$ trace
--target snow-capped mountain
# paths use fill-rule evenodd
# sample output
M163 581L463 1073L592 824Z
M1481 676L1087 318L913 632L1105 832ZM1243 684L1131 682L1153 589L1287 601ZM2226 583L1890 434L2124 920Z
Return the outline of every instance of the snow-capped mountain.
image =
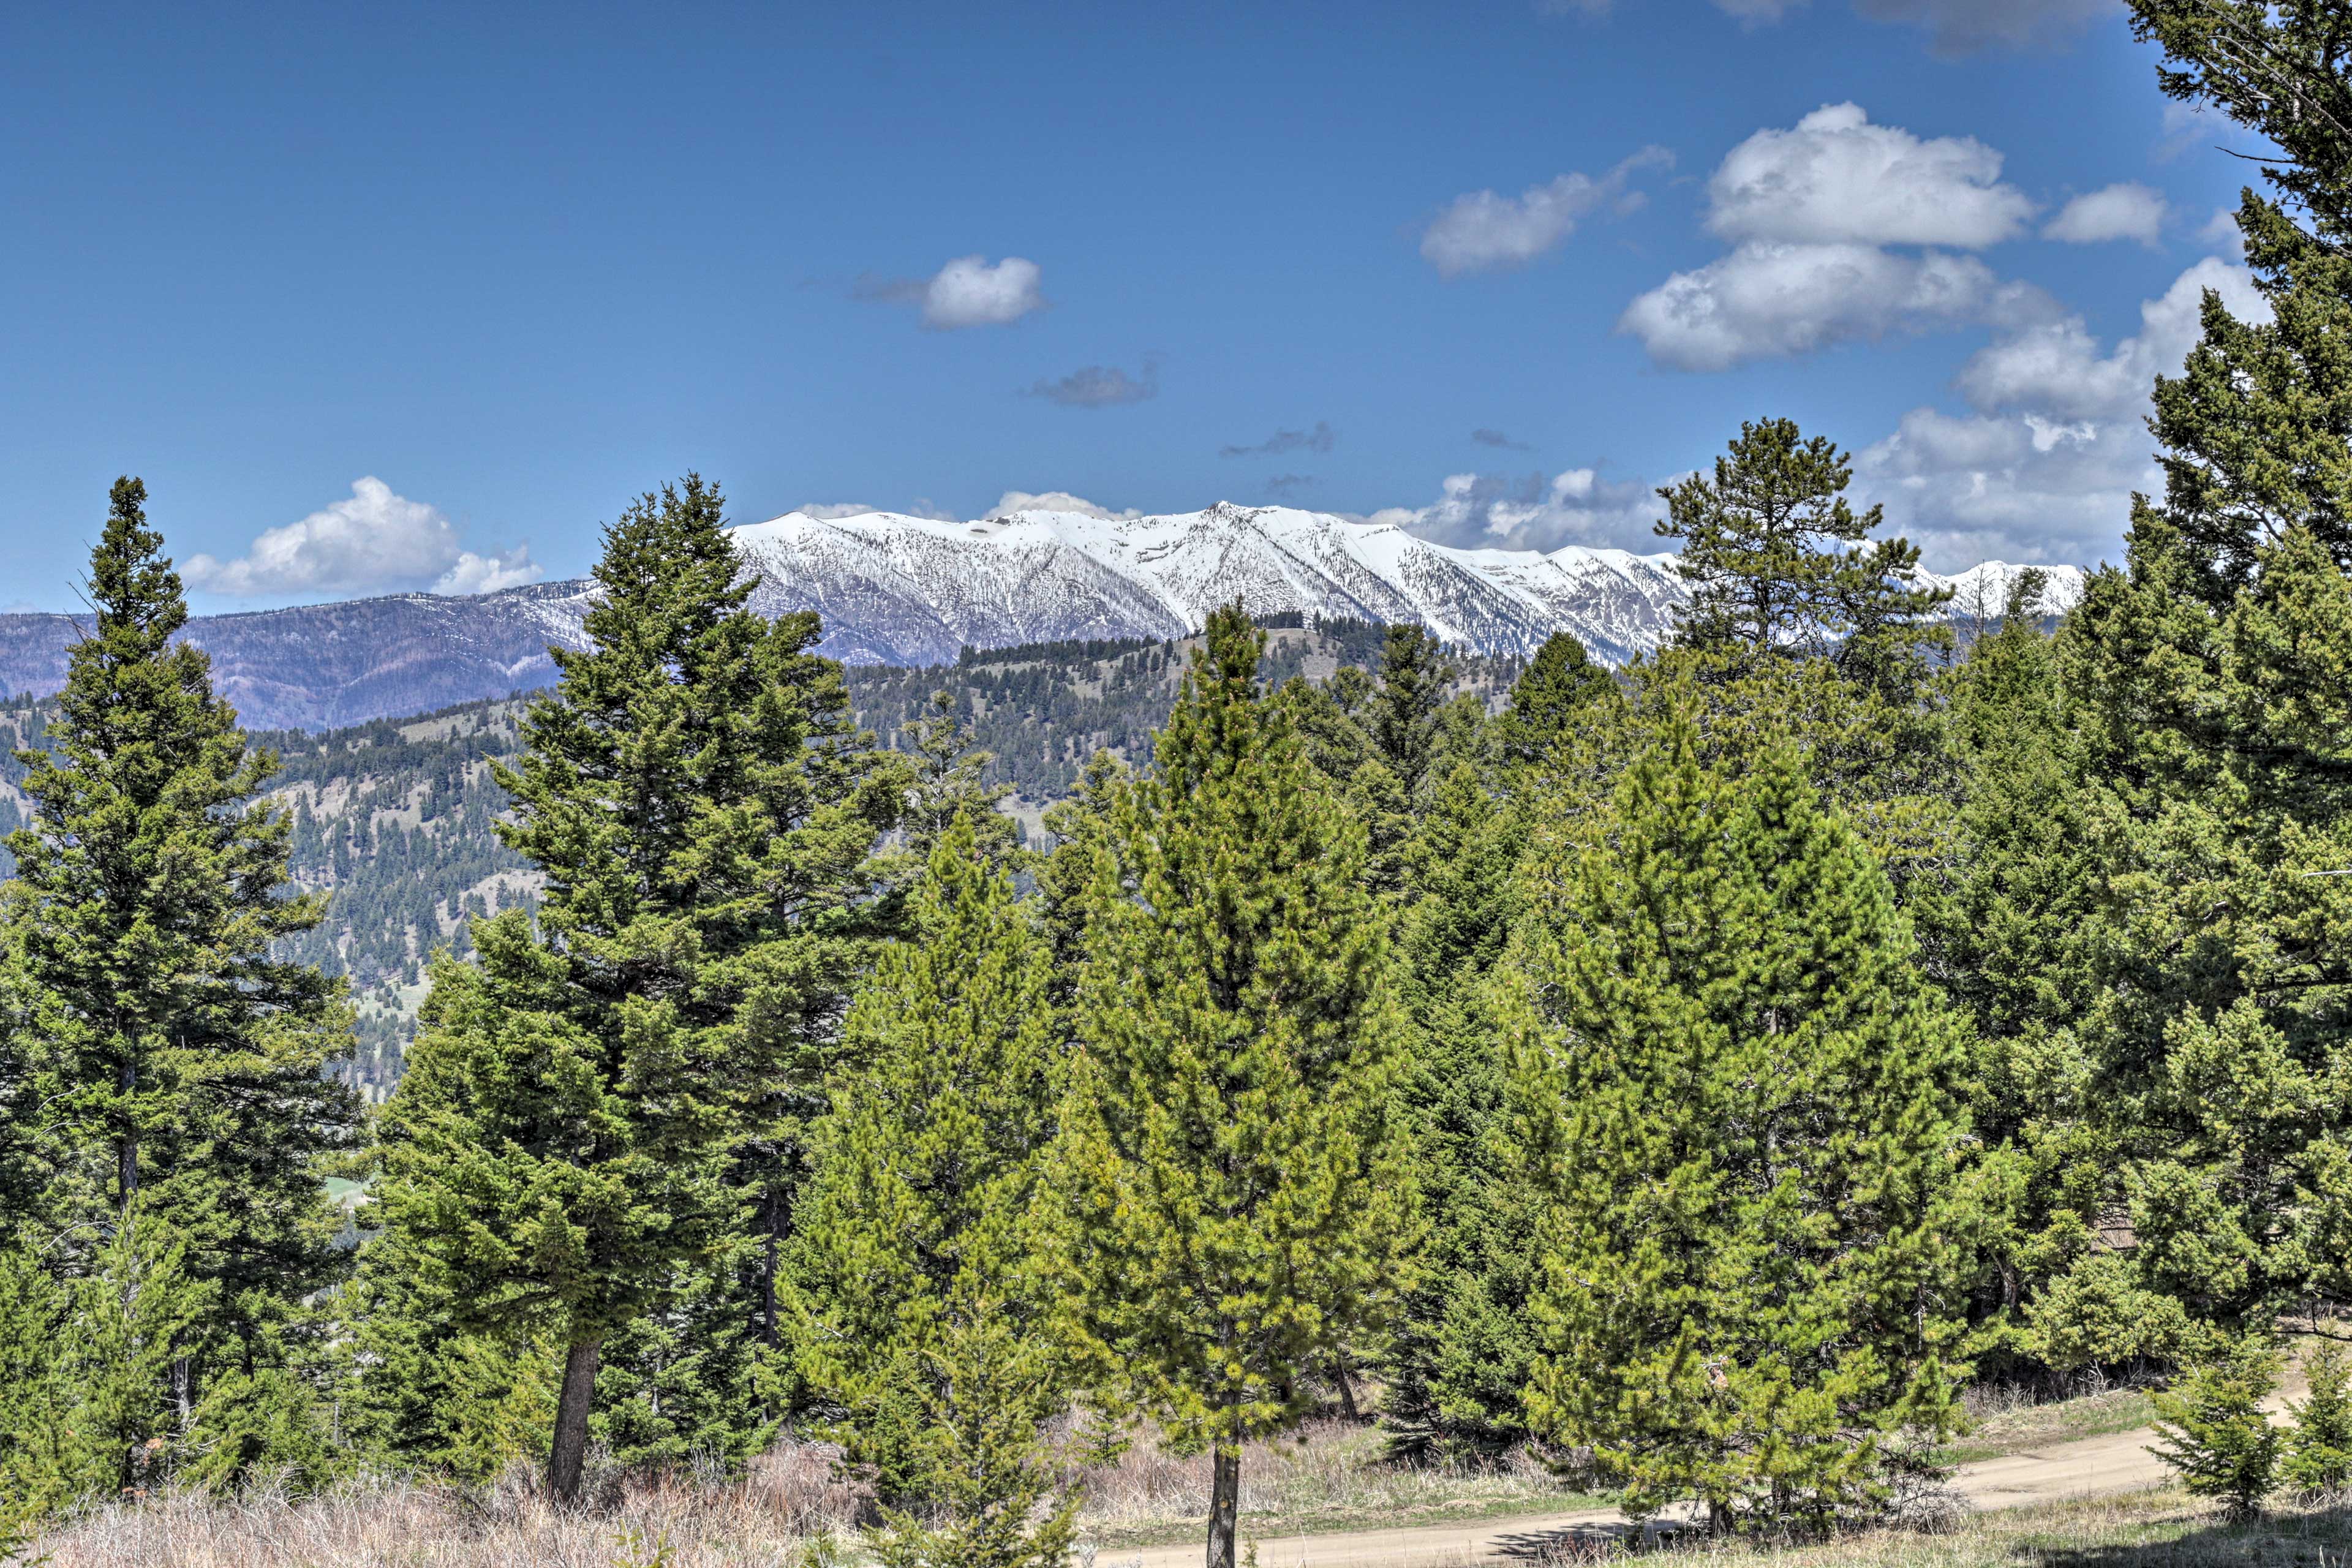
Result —
M1181 636L1200 629L1213 608L1238 597L1255 616L1286 611L1425 625L1444 639L1490 653L1529 653L1556 631L1572 632L1599 660L1618 665L1664 638L1686 592L1669 555L1573 546L1549 552L1454 549L1420 539L1399 527L1285 508L1247 508L1221 503L1200 512L1119 518L1072 511L1019 510L961 523L880 512L821 520L800 512L733 530L735 542L763 579L755 601L763 610L817 609L828 628L824 651L849 661L912 665L952 660L959 648L1070 638ZM1956 604L1970 611L1981 597L1997 615L2018 567L1989 563L1932 584L1956 587ZM2069 608L2081 591L2080 570L2053 567L2046 611Z
M1426 624L1444 639L1490 653L1529 653L1556 630L1572 633L1602 662L1619 664L1662 641L1685 593L1669 555L1572 546L1550 552L1465 550L1436 545L1391 526L1294 510L1220 505L1201 511L1148 518L1029 510L959 523L882 512L822 520L798 512L731 531L760 582L752 603L766 614L814 608L824 617L824 652L852 664L927 665L953 661L960 649L1066 639L1179 637L1200 629L1212 609L1238 597L1255 616L1284 612ZM415 594L193 619L183 635L212 652L215 682L251 726L313 729L405 714L551 683L555 674L548 646L580 647L594 584L573 580L461 597ZM47 695L59 687L78 624L63 616L0 615L0 695ZM1998 616L2019 567L1990 563L1933 583L1955 586L1954 615ZM2055 566L2042 611L2061 612L2080 597L2083 573Z
M822 520L798 513L734 530L736 542L763 580L756 600L763 609L816 608L826 619L826 652L845 659L909 665L951 660L960 647L1085 637L1173 637L1198 630L1214 607L1238 598L1254 616L1286 612L1423 623L1443 638L1489 652L1529 652L1555 631L1570 631L1607 662L1621 662L1660 640L1683 594L1670 557L1572 546L1551 553L1457 550L1428 542L1396 527L1285 508L1243 508L1222 503L1199 512L1124 519L1051 510L1016 511L968 522L946 522L885 512Z

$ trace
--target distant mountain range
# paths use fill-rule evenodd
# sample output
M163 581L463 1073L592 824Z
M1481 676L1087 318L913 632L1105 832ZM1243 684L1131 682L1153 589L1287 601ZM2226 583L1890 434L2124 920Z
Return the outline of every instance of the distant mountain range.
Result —
M1613 666L1659 644L1685 592L1670 555L1570 546L1549 553L1446 548L1390 526L1284 508L1245 508L1222 503L1199 512L1125 518L1031 510L957 523L882 512L824 520L799 513L734 529L736 543L762 578L753 602L765 614L812 608L824 618L824 651L848 663L917 667L951 662L961 649L1069 639L1179 637L1200 629L1212 608L1238 597L1254 615L1285 612L1425 625L1444 639L1491 654L1528 654L1556 631L1573 633L1595 657ZM421 711L549 684L554 677L548 645L578 647L593 584L572 580L466 597L410 595L193 619L185 635L213 654L216 683L253 728L315 729ZM0 615L0 693L47 695L62 683L75 618L51 615ZM1999 606L2018 567L1990 562L1948 579L1961 605ZM2083 588L2080 569L2055 566L2044 612L2070 608Z

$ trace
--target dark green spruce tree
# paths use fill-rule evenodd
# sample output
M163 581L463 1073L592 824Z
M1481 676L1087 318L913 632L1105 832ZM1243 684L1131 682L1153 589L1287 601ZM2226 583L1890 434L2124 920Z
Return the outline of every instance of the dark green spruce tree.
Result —
M1823 806L1786 745L1737 771L1705 766L1686 717L1664 725L1619 784L1612 810L1573 833L1547 837L1527 863L1527 911L1502 969L1519 1060L1520 1146L1546 1201L1535 1311L1541 1344L1528 1405L1537 1430L1591 1451L1641 1513L1685 1498L1705 1503L1715 1529L1822 1527L1885 1496L1892 1449L1954 1426L1960 1259L1952 1178L1966 1126L1957 1100L1962 1026L1916 969L1914 940L1874 857L1835 809Z
M174 638L188 618L181 584L144 516L144 486L127 478L113 486L109 519L89 562L90 627L74 647L46 751L22 752L33 823L8 839L18 870L5 890L8 975L17 1043L37 1090L46 1179L29 1222L45 1255L73 1273L93 1274L101 1256L146 1256L119 1231L151 1226L168 1235L202 1308L178 1325L162 1367L176 1440L200 1441L203 1401L226 1380L263 1377L284 1365L296 1340L316 1332L299 1304L342 1272L347 1256L333 1246L341 1219L321 1190L322 1163L356 1142L357 1101L328 1069L351 1044L340 988L314 969L273 958L273 944L319 923L323 900L286 897L289 825L284 814L253 801L277 766L270 752L250 749L231 708L213 692L206 654Z
M1045 1327L1052 1295L1038 1262L1045 1152L1053 1136L1060 1072L1050 947L1007 872L993 867L971 817L959 815L938 839L912 902L913 940L885 953L850 1010L831 1112L816 1130L817 1165L796 1254L806 1377L840 1406L847 1460L875 1479L888 1528L870 1543L883 1562L912 1568L1058 1568L1067 1551L1076 1499L1064 1498L1034 1530L1031 1514L1057 1490L1043 1428L1067 1406L1060 1353Z
M1309 1408L1310 1385L1391 1315L1417 1230L1409 1137L1397 1094L1409 1026L1396 1000L1386 918L1362 882L1363 833L1306 760L1288 702L1271 700L1255 686L1263 638L1236 605L1215 612L1145 778L1113 785L1089 900L1072 1076L1053 1184L1065 1208L1060 1283L1068 1325L1090 1376L1156 1415L1176 1444L1213 1454L1210 1568L1234 1568L1242 1444L1289 1429Z
M772 1244L786 1237L807 1118L818 1101L844 994L871 945L873 849L903 802L904 768L874 756L846 727L838 667L808 652L820 637L814 616L761 619L724 525L719 492L694 476L638 501L606 532L586 651L557 653L561 686L529 710L520 767L499 773L515 805L500 836L548 875L538 919L518 910L473 923L478 965L440 958L409 1068L384 1117L382 1223L402 1237L462 1329L548 1337L565 1357L548 1469L555 1496L577 1495L604 1348L618 1336L660 1331L662 1312L712 1299L711 1275L739 1262L749 1290L719 1294L711 1317L743 1338L773 1331Z

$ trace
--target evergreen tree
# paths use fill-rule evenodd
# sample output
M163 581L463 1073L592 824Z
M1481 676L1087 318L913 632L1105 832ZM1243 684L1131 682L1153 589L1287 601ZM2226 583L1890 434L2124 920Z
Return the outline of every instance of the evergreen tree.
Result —
M1615 696L1615 687L1606 670L1592 663L1581 643L1569 633L1555 633L1543 644L1512 688L1508 702L1498 726L1503 752L1508 763L1522 768L1539 766L1571 743L1582 718L1593 705Z
M2183 1485L2191 1494L2221 1498L2234 1518L2252 1517L2275 1487L2279 1457L2287 1435L2271 1424L2261 1404L2277 1386L2277 1352L2260 1343L2241 1342L2219 1346L2189 1370L2173 1389L2154 1394L2161 1441L2150 1450L2180 1473Z
M1156 752L1156 773L1117 790L1089 913L1073 1077L1055 1184L1067 1209L1062 1281L1071 1330L1095 1376L1155 1412L1176 1443L1213 1453L1210 1568L1234 1568L1241 1444L1288 1428L1307 1408L1307 1384L1390 1313L1415 1228L1408 1139L1395 1102L1406 1024L1394 999L1385 920L1360 881L1362 830L1333 804L1305 759L1287 704L1267 700L1254 686L1263 639L1235 605L1217 610Z
M2286 1478L2305 1491L2323 1494L2340 1493L2352 1484L2352 1352L2340 1342L2328 1342L2313 1350L2305 1365L2308 1389L2305 1400L2291 1408L2295 1422L2286 1440Z
M1684 646L1749 658L1777 652L1829 658L1843 675L1893 689L1916 679L1920 649L1949 635L1923 618L1950 596L1948 591L1915 587L1918 551L1899 538L1861 546L1884 521L1880 506L1858 514L1843 495L1851 480L1851 461L1825 437L1804 438L1792 420L1749 421L1712 470L1658 491L1670 514L1655 527L1660 535L1683 541L1675 569L1691 588L1690 603L1678 614L1677 641Z
M1535 1268L1534 1207L1507 1146L1507 1060L1486 986L1514 921L1525 821L1467 762L1457 762L1434 789L1408 853L1412 893L1398 921L1403 992L1418 1038L1402 1093L1415 1131L1421 1188L1431 1225L1419 1278L1404 1297L1397 1331L1384 1360L1391 1377L1383 1415L1404 1452L1458 1447L1491 1450L1526 1436L1521 1400L1535 1347L1526 1310Z
M1528 871L1528 909L1503 972L1518 1037L1523 1149L1548 1199L1537 1313L1545 1343L1528 1400L1536 1427L1580 1447L1625 1480L1627 1507L1646 1512L1676 1497L1703 1499L1716 1527L1827 1520L1883 1495L1891 1443L1907 1430L1937 1436L1955 1420L1952 1172L1963 1127L1953 1100L1961 1031L1915 969L1913 941L1880 868L1851 827L1819 802L1786 746L1766 753L1744 774L1702 765L1687 719L1668 722L1619 784L1612 812L1576 835L1546 836Z
M2331 132L2309 117L2347 95L2341 17L2332 6L2143 4L2135 5L2141 31L2168 49L2167 91L2236 113L2289 153L2267 173L2284 202L2246 192L2239 220L2269 321L2241 321L2209 292L2200 340L2180 376L2157 382L2153 426L2167 481L2162 500L2136 499L2125 569L2096 574L2061 638L2079 791L2076 870L2085 918L2053 900L2050 935L2021 980L2065 1003L2060 1017L2082 1059L2085 1097L2109 1142L2097 1207L2134 1226L2133 1279L2228 1331L2266 1332L2282 1310L2321 1311L2352 1299L2352 1117L2344 1023L2352 1014L2352 887L2336 874L2352 864L2352 808L2342 739L2352 707L2352 462L2351 260L2344 218L2352 186Z
M499 836L549 877L537 923L518 910L475 923L478 968L439 957L410 1067L387 1113L383 1219L404 1237L461 1329L552 1338L565 1354L548 1477L558 1498L576 1496L605 1342L680 1300L732 1240L747 1203L772 1239L785 1224L799 1136L842 993L868 940L873 844L899 810L905 775L860 749L845 724L838 667L808 653L820 633L813 615L766 621L753 612L717 489L694 477L642 499L607 531L585 652L556 652L562 685L530 709L521 768L498 773L515 806ZM771 1301L755 1296L743 1311L773 1319Z
M1387 626L1381 658L1379 690L1370 702L1370 725L1373 738L1408 797L1417 793L1428 771L1436 738L1436 715L1444 703L1446 689L1457 672L1444 658L1443 647L1433 635L1417 624Z
M72 1269L95 1268L87 1238L109 1237L134 1256L144 1244L120 1233L144 1223L169 1233L204 1303L164 1360L179 1426L189 1423L213 1364L251 1376L270 1358L269 1338L299 1299L338 1277L345 1258L332 1245L341 1219L322 1196L320 1161L355 1141L357 1103L325 1070L350 1045L339 989L312 968L273 957L273 945L318 923L323 900L284 898L290 824L281 812L248 803L276 770L274 755L249 748L232 709L213 693L207 656L174 637L188 618L180 582L144 517L144 486L127 478L113 486L109 519L90 561L91 627L74 647L44 750L20 752L33 822L7 840L17 870L4 897L18 1044L47 1121L47 1180L37 1216Z
M1013 849L1014 823L997 809L1000 802L1012 792L1010 785L992 785L984 782L992 753L973 744L971 730L959 715L956 697L945 689L933 691L929 712L901 726L912 750L916 774L900 824L908 850L917 857L926 857L960 815L967 816L988 852L1001 859Z
M1055 1489L1040 1431L1064 1406L1058 1358L1041 1325L1049 1299L1035 1261L1035 1214L1043 1197L1041 1157L1053 1133L1057 1069L1049 948L1003 870L992 870L971 817L959 815L934 847L913 904L914 941L886 954L855 1002L845 1029L845 1069L817 1135L818 1163L799 1247L808 1376L844 1407L847 1460L877 1477L890 1530L876 1545L884 1561L1011 1568L1059 1563L1067 1550L1073 1501L1063 1502L1033 1537L1028 1516Z

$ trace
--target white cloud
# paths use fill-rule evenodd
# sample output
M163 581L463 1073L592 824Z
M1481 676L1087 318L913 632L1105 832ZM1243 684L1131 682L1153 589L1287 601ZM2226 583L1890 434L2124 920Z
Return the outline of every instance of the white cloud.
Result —
M2121 0L1855 0L1855 10L1869 19L1909 24L1929 32L1931 47L1942 55L1966 54L1995 47L2016 48L2053 46L2068 40L2100 17L2122 12Z
M542 569L530 561L526 546L487 556L463 550L447 518L437 508L400 496L372 475L353 481L352 497L257 536L243 556L226 562L201 553L183 563L181 574L196 588L233 597L383 592L422 588L446 594L478 594L539 580Z
M2239 226L2237 210L2230 206L2218 209L2198 233L2199 241L2216 254L2225 256L2233 260L2242 260L2245 253L2244 237Z
M1736 247L1707 266L1675 274L1627 306L1618 329L1640 339L1659 363L1687 370L1719 370L1759 358L1805 353L1842 342L2048 314L2039 289L2000 282L1981 260L1951 253L1997 244L2022 233L2034 207L2022 193L2000 182L2001 153L1969 138L1921 139L1900 128L1872 124L1861 106L1844 102L1817 109L1789 130L1761 130L1730 151L1710 179L1708 227Z
M1653 524L1662 512L1652 486L1639 481L1604 479L1591 468L1579 468L1548 478L1538 472L1517 478L1465 472L1444 479L1438 500L1424 508L1384 508L1367 521L1395 525L1434 542L1458 547L1554 550L1570 543L1654 548Z
M1423 234L1420 253L1446 278L1491 268L1521 266L1564 243L1582 218L1603 206L1622 202L1632 174L1647 166L1672 166L1673 154L1662 147L1651 146L1639 151L1597 179L1580 173L1566 174L1511 198L1488 189L1468 194L1449 202Z
M829 521L881 513L890 513L938 521L956 521L961 520L926 500L919 500L906 507L896 509L878 507L863 502L850 503L804 502L792 509L792 512L819 521Z
M1913 245L1979 248L2021 234L2034 207L2022 193L2000 182L2003 155L1971 138L1921 139L1900 128L1871 124L1863 108L1850 102L1822 107L1787 131L1761 130L1730 152L1709 182L1710 230L1728 240L1815 244Z
M2202 293L2212 288L2242 319L2264 320L2269 312L2244 268L2209 258L2182 272L2161 297L2143 302L2140 331L2104 350L2080 318L2016 323L1968 362L1958 382L1971 412L1958 415L1923 406L1905 416L1895 431L1857 458L1858 480L1937 562L1991 559L2088 563L2111 552L2127 521L2132 491L2157 492L2163 486L2144 422L2156 375L2176 374L2199 337Z
M1679 273L1628 305L1618 329L1639 339L1656 361L1676 369L1716 372L1758 358L1803 353L1841 342L1969 323L1992 314L2007 290L1979 259L1931 251L1913 258L1864 245L1748 244L1697 271Z
M1144 515L1138 510L1114 510L1068 492L1054 491L1036 493L1007 490L986 514L992 517L1027 510L1070 512L1107 520L1131 520Z
M2138 183L2120 183L2072 198L2041 231L2044 238L2068 243L2087 244L2129 239L2154 248L2168 209L2165 197L2154 188Z
M921 297L923 323L929 328L948 330L1009 323L1042 308L1045 302L1040 291L1041 270L1034 261L1010 256L992 265L977 254L950 260L924 287Z

